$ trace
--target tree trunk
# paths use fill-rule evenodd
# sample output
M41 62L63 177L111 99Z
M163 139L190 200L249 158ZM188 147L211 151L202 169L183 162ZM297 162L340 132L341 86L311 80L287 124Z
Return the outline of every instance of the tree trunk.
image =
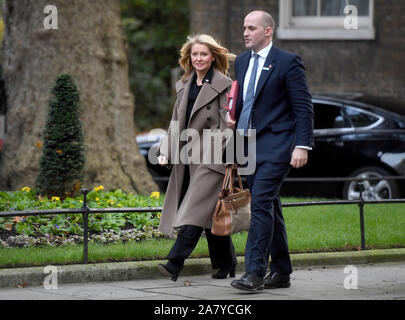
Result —
M52 4L58 9L58 29L45 29L44 20L50 15L43 12L49 2L45 0L7 0L4 7L5 33L3 45L4 51L3 75L5 81L7 97L7 127L0 171L0 189L16 190L24 186L33 186L35 178L39 170L39 161L41 153L42 132L47 114L50 91L58 74L67 73L72 75L79 89L81 105L81 119L84 131L86 163L83 184L89 188L102 184L107 189L121 189L126 192L133 192L145 194L158 189L147 170L145 161L136 144L134 122L134 99L129 87L127 45L121 22L120 0L53 0Z

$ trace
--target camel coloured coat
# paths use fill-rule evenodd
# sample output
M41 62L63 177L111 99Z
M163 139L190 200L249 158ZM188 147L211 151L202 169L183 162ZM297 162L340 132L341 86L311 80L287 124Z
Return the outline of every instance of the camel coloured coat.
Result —
M219 142L214 145L213 138L210 143L203 143L204 129L219 130L229 132L225 118L227 101L227 95L232 83L231 79L214 69L211 82L205 82L202 87L193 107L188 125L186 125L186 113L190 88L194 73L190 76L186 82L178 81L176 85L176 100L170 125L167 134L160 147L160 153L167 156L172 167L159 227L162 233L172 236L174 229L186 225L192 225L211 229L212 217L219 194L221 190L226 167L222 162L222 154L226 142L223 134ZM193 160L199 150L199 162L189 164L190 174L190 180L189 187L180 204L185 168L181 153L190 155L190 147ZM191 138L185 137L187 127L192 133ZM221 164L214 156L214 152L221 155ZM209 159L208 155L212 155L209 162L202 159Z

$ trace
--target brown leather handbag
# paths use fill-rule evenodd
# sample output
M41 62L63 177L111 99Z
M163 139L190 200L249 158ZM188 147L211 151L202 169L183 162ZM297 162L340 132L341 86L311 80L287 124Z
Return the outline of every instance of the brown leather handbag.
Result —
M245 231L249 229L251 216L250 207L251 197L249 189L243 189L241 178L238 172L238 168L237 164L232 164L227 166L226 172L224 177L222 189L218 196L218 200L216 206L213 216L213 219L211 233L221 236L227 236L241 231ZM239 188L234 186L235 175L237 175L239 184Z

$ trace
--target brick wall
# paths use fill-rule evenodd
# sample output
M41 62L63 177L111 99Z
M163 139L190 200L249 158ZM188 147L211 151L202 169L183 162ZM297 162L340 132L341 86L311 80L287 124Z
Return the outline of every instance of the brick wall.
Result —
M274 43L279 47L299 54L303 58L307 71L307 75L311 91L316 92L360 92L383 96L388 96L405 99L405 30L404 17L400 15L405 11L405 0L395 1L375 0L374 15L374 26L376 30L376 38L372 40L351 41L347 40L298 40L282 40L274 39ZM278 0L263 1L259 0L205 0L190 0L191 18L191 31L197 33L208 33L214 35L233 53L238 54L245 50L243 42L243 21L246 14L257 9L268 11L274 17L277 27L279 13Z

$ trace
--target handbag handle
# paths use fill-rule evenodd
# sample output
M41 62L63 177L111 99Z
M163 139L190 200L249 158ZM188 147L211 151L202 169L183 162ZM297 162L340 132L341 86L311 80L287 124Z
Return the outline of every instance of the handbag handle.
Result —
M238 178L239 186L240 189L243 190L243 186L240 175L239 175L237 167L236 166L236 170L235 168L234 171L236 174Z
M228 166L226 169L226 171L225 176L223 182L222 189L223 193L228 187L231 173L231 168Z
M237 175L238 179L239 186L240 190L243 190L243 186L240 175L239 176L238 169L238 164L232 164L227 166L227 170L225 174L226 176L224 180L223 187L223 191L224 189L224 187L228 187L229 180L230 182L230 189L231 193L234 193L234 186L235 174ZM225 182L226 180L226 184Z

